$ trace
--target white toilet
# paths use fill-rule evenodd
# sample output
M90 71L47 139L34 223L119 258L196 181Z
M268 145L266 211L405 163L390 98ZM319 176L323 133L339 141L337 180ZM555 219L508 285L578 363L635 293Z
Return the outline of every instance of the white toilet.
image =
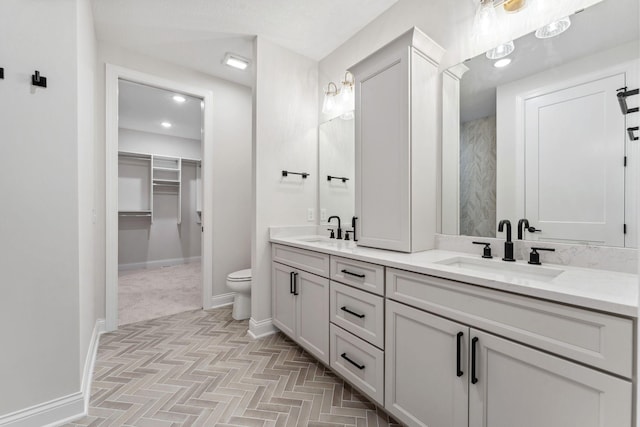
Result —
M233 305L232 317L236 320L241 320L248 319L251 315L251 282L252 278L251 273L251 269L246 269L230 273L227 277L227 286L231 291L235 292L235 297Z

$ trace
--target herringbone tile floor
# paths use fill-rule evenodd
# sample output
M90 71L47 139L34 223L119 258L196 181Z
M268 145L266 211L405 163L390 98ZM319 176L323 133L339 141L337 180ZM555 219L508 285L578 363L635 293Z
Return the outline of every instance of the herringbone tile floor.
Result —
M196 310L124 326L115 332L102 335L93 378L89 415L66 426L125 426L148 427L230 426L387 426L396 423L281 333L257 340L246 336L248 321L233 321L230 307L208 311Z

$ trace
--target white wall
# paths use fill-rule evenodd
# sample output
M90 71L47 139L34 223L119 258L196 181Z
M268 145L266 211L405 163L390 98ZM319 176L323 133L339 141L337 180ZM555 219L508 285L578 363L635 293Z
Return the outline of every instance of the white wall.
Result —
M96 262L95 257L97 240L96 236L96 225L94 220L96 183L95 174L95 166L99 159L98 154L95 149L95 107L97 43L95 37L92 9L90 0L80 0L77 4L77 38L78 62L77 66L78 128L78 187L79 253L79 301L80 323L80 373L85 369L85 363L94 327L98 318L96 311Z
M201 160L202 156L202 146L200 140L172 136L123 128L119 128L118 133L118 150L123 151L179 157L196 160Z
M214 178L212 191L214 199L213 220L213 230L204 230L214 234L213 249L213 295L227 293L226 276L229 272L249 267L250 263L251 185L251 134L252 130L251 109L251 90L247 87L236 84L173 64L147 57L107 43L98 42L98 84L101 90L97 93L99 109L97 126L99 136L97 150L105 153L105 101L105 62L210 90L214 96L213 118L214 146L213 170ZM104 263L105 203L105 165L104 160L98 166L97 172L100 202L97 206L98 223L101 230L98 257L100 261L99 269L102 278L98 292L101 299L97 308L104 311L105 303Z
M468 0L399 0L396 4L319 62L319 79L318 90L321 96L318 102L322 102L322 89L329 81L340 82L344 75L345 70L409 29L413 26L417 26L431 38L445 48L446 54L440 65L441 70L446 69L493 47L501 42L511 40L528 33L553 20L570 14L578 10L603 0L538 0L531 6L516 14L507 14L497 8L499 27L492 37L484 39L473 38L472 29L476 2ZM329 118L322 115L320 121L324 122Z
M0 416L80 391L81 351L87 344L86 333L94 315L90 305L79 311L79 301L88 302L92 299L90 259L80 258L79 250L90 250L91 173L89 165L78 166L81 159L91 161L92 128L91 124L92 56L91 40L77 41L83 37L92 38L90 25L78 27L77 22L88 14L88 4L73 0L46 2L35 0L5 0L0 3L0 55L6 78L0 81L0 156L3 161L0 170L0 198L2 205L0 212L0 336L2 340L0 355ZM48 78L48 88L31 88L30 76L36 69ZM79 184L83 178L89 178L88 183Z
M255 323L271 319L271 259L268 226L315 224L307 222L307 208L317 208L317 130L318 120L317 97L317 62L296 54L257 36L254 52L256 75L254 94L254 127L253 150L254 154L252 248L251 264L253 277L252 294L252 316L250 328L255 332ZM310 177L304 180L299 176L281 177L281 170L312 173Z

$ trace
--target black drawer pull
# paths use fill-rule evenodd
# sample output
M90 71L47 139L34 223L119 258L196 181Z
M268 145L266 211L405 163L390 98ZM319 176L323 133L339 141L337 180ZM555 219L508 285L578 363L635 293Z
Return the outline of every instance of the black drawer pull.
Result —
M293 287L294 289L294 278L295 272L291 271L293 272L290 272L290 293L293 294L294 292Z
M298 274L299 273L295 272L293 274L293 292L294 296L295 296L299 295L297 287L297 278Z
M461 339L464 335L463 332L458 332L457 337L457 346L456 365L457 377L461 377L463 374L463 372L461 368Z
M476 384L478 382L478 378L476 376L476 345L479 339L475 336L472 340L472 353L471 358L472 356L471 375L471 382L472 384Z
M341 270L341 272L345 274L346 274L360 278L365 278L365 274L360 274L351 272L345 269Z
M347 353L342 353L341 356L343 358L356 367L361 370L365 369L365 365L361 365L357 363L351 359L345 354Z
M341 310L346 312L361 319L365 317L365 314L359 314L350 310L344 306L340 308L342 309Z

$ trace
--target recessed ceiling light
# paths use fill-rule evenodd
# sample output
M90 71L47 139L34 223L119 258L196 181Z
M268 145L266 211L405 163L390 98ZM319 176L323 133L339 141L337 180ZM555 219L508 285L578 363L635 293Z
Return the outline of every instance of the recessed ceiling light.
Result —
M238 55L227 53L223 61L223 64L227 65L227 66L241 70L246 70L249 65L250 61L247 59Z
M187 99L183 96L179 95L174 95L173 98L174 101L178 103L184 103L186 100Z
M172 126L173 125L169 122L165 122L167 121L163 122L162 121L161 126L163 126L165 128L171 128Z
M499 60L494 63L494 67L499 68L505 67L511 63L511 59L509 58L504 58Z
M540 39L544 39L554 37L559 35L566 31L571 25L571 21L568 16L561 19L553 22L540 28L535 32L535 36Z

